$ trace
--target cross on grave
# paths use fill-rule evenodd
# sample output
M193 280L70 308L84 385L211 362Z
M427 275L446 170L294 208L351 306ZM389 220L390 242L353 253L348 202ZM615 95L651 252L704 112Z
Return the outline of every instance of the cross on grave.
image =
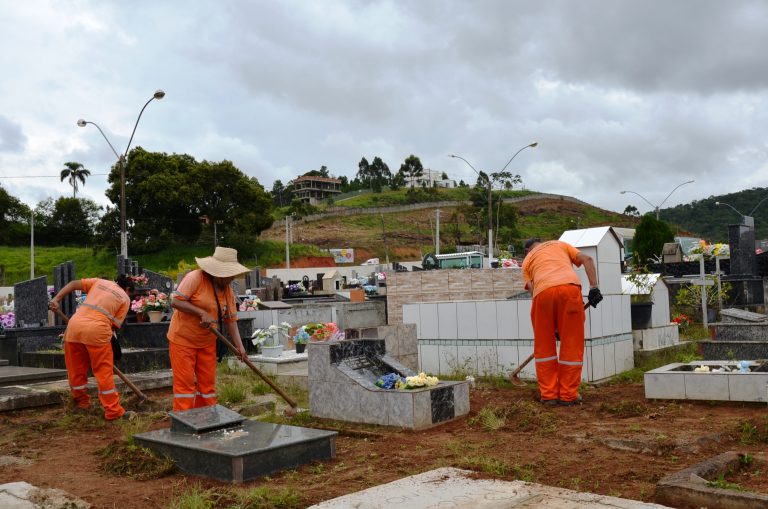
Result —
M711 279L707 279L705 271L704 260L703 255L700 259L700 269L699 278L691 280L691 284L699 286L702 286L701 297L703 320L703 325L706 329L708 327L707 298L707 286L714 286L715 282Z

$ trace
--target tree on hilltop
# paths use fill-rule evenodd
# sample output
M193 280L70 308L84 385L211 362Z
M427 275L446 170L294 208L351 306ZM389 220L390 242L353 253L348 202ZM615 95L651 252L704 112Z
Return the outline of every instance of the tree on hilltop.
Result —
M85 183L86 177L90 176L90 171L85 168L81 163L73 162L67 162L64 169L60 173L60 180L69 179L69 183L73 188L73 198L76 198L76 194L78 189L78 180L83 186Z

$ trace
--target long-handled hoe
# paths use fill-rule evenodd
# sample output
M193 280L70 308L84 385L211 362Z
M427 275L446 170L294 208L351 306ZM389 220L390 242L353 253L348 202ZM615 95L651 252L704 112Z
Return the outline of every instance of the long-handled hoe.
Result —
M244 356L241 360L254 372L260 377L291 406L283 412L288 417L294 417L298 411L296 402L268 377L252 363L248 357ZM215 327L211 327L211 329L215 334L231 351L237 355L239 353L235 346L217 329Z

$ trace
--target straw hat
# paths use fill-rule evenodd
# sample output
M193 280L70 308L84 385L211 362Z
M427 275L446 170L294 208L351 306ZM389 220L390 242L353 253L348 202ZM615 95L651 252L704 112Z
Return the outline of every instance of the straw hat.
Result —
M213 256L202 258L195 258L198 265L203 271L215 277L233 277L250 271L251 270L237 262L237 250L231 248L221 247L216 247Z

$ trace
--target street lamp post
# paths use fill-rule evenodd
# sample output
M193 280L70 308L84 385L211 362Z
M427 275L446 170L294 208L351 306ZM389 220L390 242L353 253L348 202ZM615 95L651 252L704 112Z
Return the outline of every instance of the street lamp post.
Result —
M488 256L489 268L493 255L493 225L492 202L492 186L493 182L490 174L487 175L488 191ZM527 148L535 148L538 144L538 142L533 142L517 150L499 173L503 172L520 152ZM450 154L449 157L461 159L463 161L480 177L481 175L479 171L468 161L464 158L458 155Z
M166 96L164 90L157 90L149 100L145 103L140 112L135 123L132 133L123 155L118 154L114 147L98 124L94 122L80 119L76 122L79 127L84 127L88 124L94 125L102 135L117 158L118 163L120 170L120 226L121 230L120 235L121 254L124 259L128 257L127 243L125 185L125 170L127 155L129 150L137 127L144 110L151 101L156 99L159 100Z
M753 214L762 203L768 199L768 195L755 205L751 211L747 214L743 214L733 206L727 203L716 201L715 204L716 206L723 205L729 207L742 217L742 224L750 228L754 228L754 218Z
M661 207L677 189L684 185L689 184L695 182L694 180L690 180L682 183L675 187L665 198L660 204L656 205L652 203L639 193L633 191L627 190L620 191L620 194L624 194L629 193L637 195L645 201L654 208L655 215L657 220L659 220L659 215Z

